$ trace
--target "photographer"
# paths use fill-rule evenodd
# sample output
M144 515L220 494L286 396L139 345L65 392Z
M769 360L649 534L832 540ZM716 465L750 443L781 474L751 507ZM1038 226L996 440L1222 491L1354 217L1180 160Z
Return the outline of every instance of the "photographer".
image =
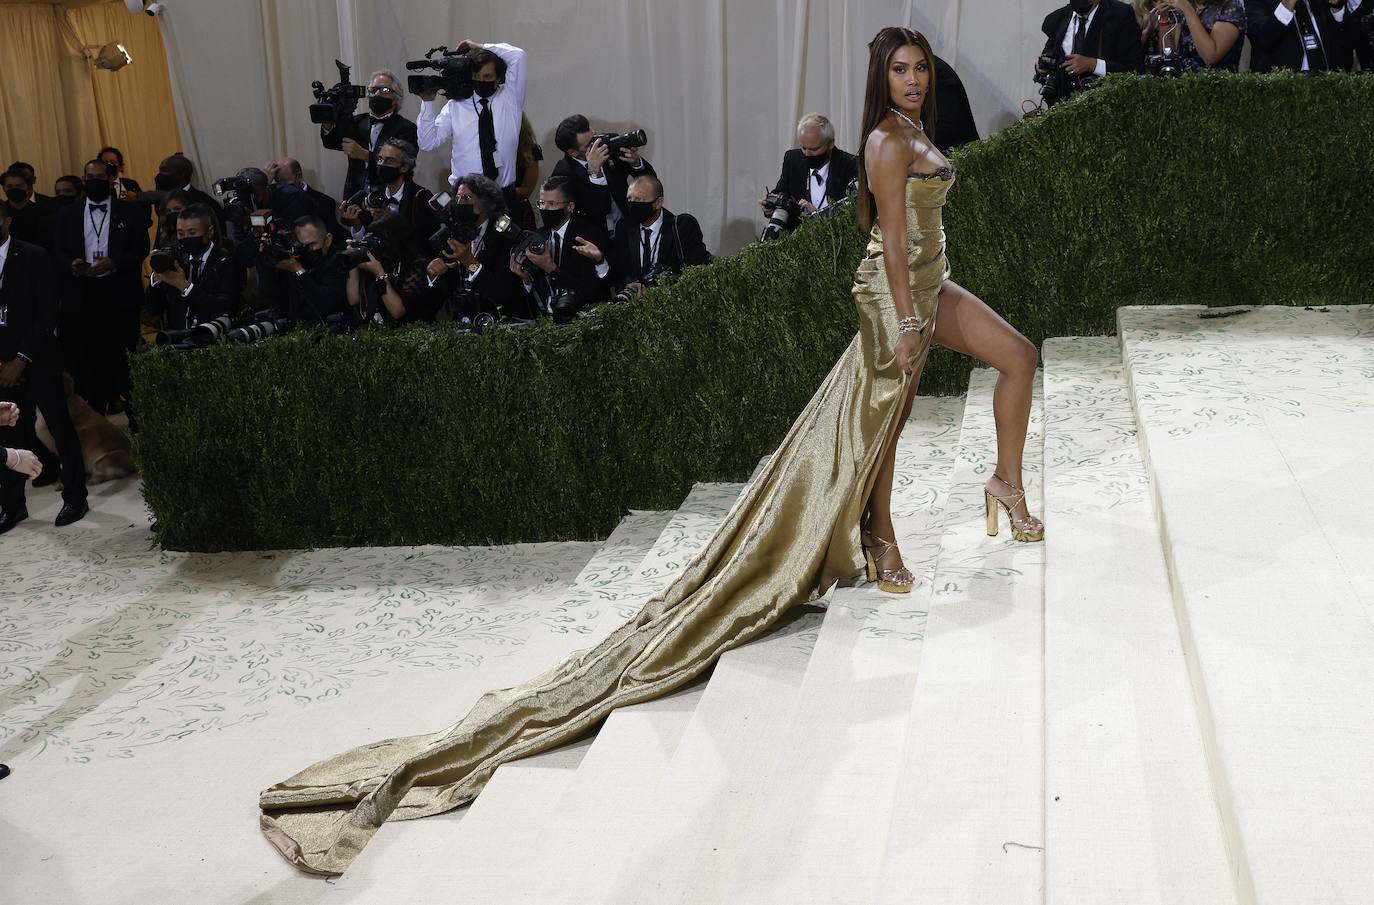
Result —
M277 264L281 256L270 249L274 235L279 243L286 244L294 224L304 217L316 216L314 202L303 192L291 184L271 182L266 172L254 166L239 171L234 178L217 183L217 189L228 181L234 185L224 205L226 230L232 255L241 267L256 267L258 298L285 313L291 297ZM256 217L263 225L253 225Z
M242 306L245 277L244 269L219 245L214 213L206 204L192 204L177 214L175 245L153 255L153 272L147 297L147 310L160 318L163 330L184 330L225 315L234 316Z
M543 254L526 254L524 262L512 259L510 268L522 281L526 292L533 296L540 310L562 323L570 321L582 308L606 298L610 267L602 250L611 246L601 218L583 216L577 213L572 181L565 177L553 176L544 183L538 206L543 226L540 231L548 241Z
M637 294L661 275L680 273L685 266L708 264L713 258L704 243L701 229L695 217L689 214L676 215L665 208L664 190L661 181L652 176L641 176L632 182L627 195L628 216L621 220L615 233L616 259L620 264L619 287Z
M55 267L64 275L59 332L68 355L66 363L77 384L77 390L99 413L121 410L120 398L127 400L130 389L127 353L137 345L142 297L142 266L150 250L151 211L147 205L120 201L115 195L116 170L102 161L93 159L84 166L84 203L68 205L58 213L54 242Z
M390 70L378 70L369 79L367 94L369 113L355 114L348 125L321 125L321 142L324 148L345 153L348 158L348 170L342 193L343 198L350 198L365 187L368 164L386 141L397 138L413 143L417 142L417 124L401 115L405 97L404 83Z
M59 452L64 504L56 520L58 528L79 520L87 513L86 479L80 442L68 413L62 379L61 353L55 335L56 303L52 282L52 265L44 249L11 236L11 212L8 202L0 201L0 315L0 400L7 404L0 405L0 446L32 450L41 459L53 459L37 438L34 427L36 410L43 413ZM27 517L24 476L6 471L0 475L0 535ZM25 473L35 478L32 458L24 457ZM8 458L6 464L18 464Z
M623 147L615 154L604 140L594 135L588 120L584 115L573 115L564 119L555 130L555 146L564 154L555 165L552 175L571 179L575 198L582 214L605 216L608 231L625 215L627 193L630 180L642 175L656 176L656 172L636 147Z
M11 168L0 177L0 184L11 211L11 234L18 239L38 246L47 251L52 249L56 207L38 203L33 189L34 177L23 169Z
M849 185L857 176L857 160L853 155L835 147L835 131L830 119L818 113L809 113L802 117L797 126L798 148L788 150L784 156L781 175L772 191L773 195L784 195L798 202L801 219L807 219L846 197ZM759 204L766 217L773 217L776 208L764 197ZM787 229L795 228L797 222L789 222Z
M418 147L424 151L432 151L451 140L452 148L450 185L456 184L459 174L478 172L493 180L504 190L514 185L517 172L517 152L528 77L525 51L511 45L498 43L486 45L467 39L459 44L456 52L468 54L474 94L464 100L450 99L437 111L434 92L419 94L422 101L418 127Z
M1041 27L1047 41L1035 65L1036 79L1046 86L1042 94L1049 105L1091 86L1098 77L1117 72L1138 72L1144 59L1141 31L1132 8L1119 0L1071 0L1068 4L1048 14Z
M467 174L459 180L449 212L454 236L446 239L444 247L429 263L427 273L429 285L458 321L469 321L481 312L503 319L534 319L538 314L533 296L523 290L521 280L511 269L512 240L494 229L493 224L508 213L503 193L494 182L479 174Z
M410 227L396 210L385 210L373 220L362 242L351 242L341 257L349 268L346 284L347 301L356 311L359 322L392 325L434 320L438 308L426 278L426 260L414 250Z
M304 176L304 172L299 160L291 157L285 157L268 164L263 170L273 179L274 184L290 185L304 193L309 200L313 209L312 213L324 220L338 248L349 237L338 220L339 204L333 197L309 185Z
M1360 0L1247 0L1245 7L1252 50L1250 70L1261 73L1281 69L1304 71L1342 71L1350 68L1351 58L1350 52L1355 36L1344 26L1357 23Z
M389 139L378 151L368 175L368 190L346 200L339 217L355 239L362 237L371 221L388 209L396 211L409 226L408 245L419 254L427 253L427 239L438 229L438 218L430 203L434 196L431 191L413 181L418 151L413 143L400 139Z
M275 268L285 276L287 303L285 309L286 316L297 323L324 324L328 316L347 311L346 273L337 255L332 253L332 238L323 220L312 214L297 219L293 228L294 254L276 263Z
M1197 6L1190 0L1160 0L1154 11L1162 52L1172 52L1179 57L1179 66L1183 72L1195 72L1210 68L1238 73L1242 51L1246 17L1243 0L1200 0Z
M154 183L156 191L164 193L178 191L184 192L191 204L203 204L211 208L217 217L222 216L222 207L213 196L195 187L192 183L194 177L195 169L191 161L180 152L165 158L160 162L158 172L155 176Z

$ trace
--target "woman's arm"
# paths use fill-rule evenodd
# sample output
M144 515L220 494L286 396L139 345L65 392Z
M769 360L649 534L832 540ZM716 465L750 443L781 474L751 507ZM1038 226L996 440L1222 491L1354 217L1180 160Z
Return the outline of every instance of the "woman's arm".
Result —
M870 137L865 150L867 180L876 202L877 216L883 238L884 267L899 320L913 315L914 307L911 296L906 228L906 181L911 159L910 145L896 135L875 133Z
M362 301L361 297L360 278L359 268L354 267L348 274L346 284L346 296L348 304L352 307L360 307Z
M1210 32L1190 0L1170 0L1170 4L1181 10L1199 56L1209 66L1214 65L1227 55L1241 34L1239 28L1233 23L1218 21Z
M392 319L399 321L405 318L407 311L404 300L393 286L390 277L383 277L383 286L382 301Z

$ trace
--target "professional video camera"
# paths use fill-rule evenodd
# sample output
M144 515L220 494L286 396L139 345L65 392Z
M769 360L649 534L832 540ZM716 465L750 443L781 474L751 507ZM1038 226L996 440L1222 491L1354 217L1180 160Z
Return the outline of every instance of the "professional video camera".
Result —
M778 238L795 227L800 217L800 202L782 191L768 193L763 202L765 209L773 209L768 222L760 236L761 241L770 241Z
M1180 57L1172 47L1162 53L1147 55L1145 59L1145 72L1150 75L1162 77L1180 77L1183 73L1183 65Z
M613 155L617 156L621 150L626 149L644 147L647 143L647 135L643 129L633 131L621 134L615 133L597 133L592 136L591 141L602 141Z
M331 125L352 131L353 116L356 112L359 101L366 97L366 87L351 83L350 67L336 59L335 64L338 70L340 78L339 82L331 88L325 88L321 81L312 81L312 91L316 102L309 107L310 122L321 125Z
M267 337L286 332L293 324L289 318L282 317L275 309L267 309L253 314L247 323L228 331L225 337L229 342L242 344L257 341Z
M655 285L659 280L667 276L672 275L672 271L655 265L650 271L642 275L637 281L645 288ZM625 303L635 300L637 293L626 287L612 297L612 302Z
M451 52L446 45L429 49L422 60L410 61L405 64L408 71L434 70L436 75L410 75L407 84L410 92L417 95L441 92L449 99L466 100L474 94L471 57L468 52Z

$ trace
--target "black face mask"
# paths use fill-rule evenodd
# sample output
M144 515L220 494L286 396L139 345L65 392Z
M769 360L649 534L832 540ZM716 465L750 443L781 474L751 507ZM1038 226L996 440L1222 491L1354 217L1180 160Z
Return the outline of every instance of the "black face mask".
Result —
M489 98L493 96L499 86L497 82L484 82L478 81L473 83L474 94L480 98Z
M812 156L806 156L805 159L808 166L812 171L818 170L827 164L830 159L830 151L825 153Z
M325 250L306 247L299 250L298 257L302 265L307 269L314 269L319 267L325 262L327 254Z
M54 197L54 203L59 207L64 207L78 200L77 196L65 195L59 195Z
M160 172L154 176L154 186L156 190L165 192L174 190L181 187L177 179L170 174Z
M180 251L184 254L192 258L200 258L204 253L208 247L208 240L204 237L187 237L178 240L177 244Z
M371 95L368 102L369 109L374 116L383 117L392 112L394 102L388 97L381 95Z
M27 189L13 188L5 191L6 197L11 204L17 205L25 203L28 199L28 193Z
M1068 4L1072 12L1085 17L1090 11L1092 7L1092 0L1069 0Z
M474 204L468 203L454 203L451 209L450 216L455 223L464 224L472 224L477 222L477 213Z
M560 227L568 217L568 212L564 209L557 210L541 210L540 213L542 224L552 232Z
M653 201L627 201L627 215L632 222L644 224L653 219L656 213Z
M96 203L102 203L110 198L112 191L112 185L109 181L101 179L85 179L84 184L85 192L88 199Z
M375 168L379 184L390 186L401 177L401 168L395 165L379 163Z

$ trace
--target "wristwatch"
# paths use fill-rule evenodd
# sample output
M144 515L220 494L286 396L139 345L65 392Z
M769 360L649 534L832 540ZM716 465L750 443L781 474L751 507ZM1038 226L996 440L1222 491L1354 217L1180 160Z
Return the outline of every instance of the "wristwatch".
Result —
M480 262L474 260L472 263L466 265L467 273L469 277L473 276L479 270L481 266Z

